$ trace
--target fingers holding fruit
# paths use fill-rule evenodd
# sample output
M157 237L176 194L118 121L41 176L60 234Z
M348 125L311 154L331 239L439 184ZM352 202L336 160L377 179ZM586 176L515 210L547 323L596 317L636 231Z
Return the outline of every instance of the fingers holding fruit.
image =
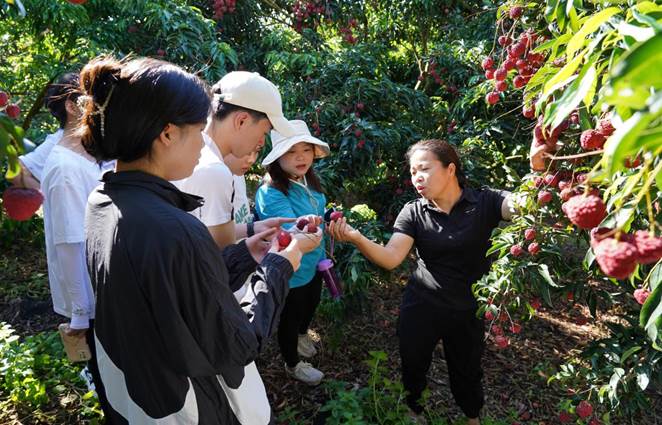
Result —
M360 236L360 232L348 224L346 218L343 217L329 223L328 229L328 233L336 240L343 242L347 241L352 242L356 240Z

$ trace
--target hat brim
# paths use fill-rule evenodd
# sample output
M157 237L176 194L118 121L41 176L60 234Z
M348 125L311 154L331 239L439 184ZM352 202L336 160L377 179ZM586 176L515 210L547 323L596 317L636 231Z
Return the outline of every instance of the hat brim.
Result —
M296 136L290 137L278 143L269 153L262 162L262 166L267 166L275 161L283 155L293 146L299 143L309 143L315 145L315 159L326 157L331 153L328 144L310 135L298 135Z
M279 115L267 114L268 119L272 125L273 129L285 137L292 137L296 135L296 131L290 123L283 115Z

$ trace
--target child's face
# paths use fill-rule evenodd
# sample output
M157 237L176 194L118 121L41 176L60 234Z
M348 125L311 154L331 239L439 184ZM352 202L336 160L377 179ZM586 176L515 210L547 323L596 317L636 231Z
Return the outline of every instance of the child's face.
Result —
M301 142L293 146L283 155L278 160L281 167L290 177L297 179L303 177L309 170L313 163L315 153L313 144Z
M259 152L263 145L261 143L251 154L239 158L231 154L228 155L223 158L223 161L228 167L231 171L233 175L237 175L240 176L245 174L251 167L257 159Z

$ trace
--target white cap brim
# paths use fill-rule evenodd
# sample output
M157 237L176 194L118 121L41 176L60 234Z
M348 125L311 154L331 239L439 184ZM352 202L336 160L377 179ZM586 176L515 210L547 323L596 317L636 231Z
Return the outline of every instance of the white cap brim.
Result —
M268 119L272 125L273 129L285 137L292 137L296 135L296 131L287 119L282 115L267 114Z
M289 150L293 146L299 143L309 143L315 145L315 158L322 158L327 156L331 153L328 144L310 135L301 135L294 136L280 142L272 149L262 162L262 166L266 166L277 160Z

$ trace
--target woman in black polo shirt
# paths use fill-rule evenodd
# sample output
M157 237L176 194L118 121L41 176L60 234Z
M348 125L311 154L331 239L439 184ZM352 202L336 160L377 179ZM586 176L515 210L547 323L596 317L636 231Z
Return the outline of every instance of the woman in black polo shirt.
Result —
M426 386L426 376L435 346L442 340L449 373L451 390L457 403L469 419L469 424L479 424L478 416L483 403L481 356L484 348L484 321L476 317L477 303L472 294L471 287L491 266L486 256L492 231L502 219L508 220L512 217L507 192L474 189L467 186L457 153L451 145L441 140L425 140L412 145L407 153L413 185L422 197L406 204L397 217L391 239L383 246L369 240L342 219L329 225L329 231L337 240L352 242L371 262L391 270L401 264L414 245L417 253L417 266L405 290L401 307L398 330L404 387L409 392L407 403L416 414L423 412L420 397Z

